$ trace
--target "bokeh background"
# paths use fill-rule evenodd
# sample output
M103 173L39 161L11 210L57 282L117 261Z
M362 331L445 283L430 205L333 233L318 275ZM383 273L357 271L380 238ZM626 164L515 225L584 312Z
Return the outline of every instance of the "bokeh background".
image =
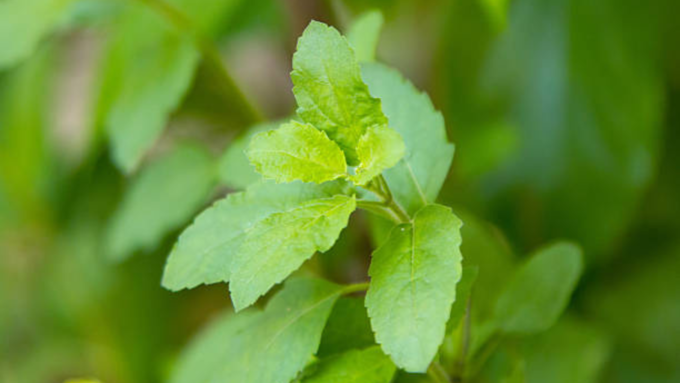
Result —
M265 120L278 121L294 112L289 71L297 37L312 18L344 30L363 11L379 9L386 18L377 55L427 92L445 116L449 137L457 146L453 167L439 198L465 219L463 254L481 267L477 290L483 295L505 281L518 261L542 244L561 238L577 242L584 250L587 267L564 319L554 329L525 343L527 382L600 382L645 383L680 382L680 1L671 0L167 0L188 15L208 9L214 21L206 35L218 46L221 60L236 85ZM216 285L173 294L159 287L164 261L177 235L203 207L230 190L239 189L240 170L219 168L229 175L177 194L207 162L220 164L227 147L257 121L233 95L214 89L214 61L197 60L176 103L166 100L174 86L162 79L163 71L179 60L171 38L162 48L147 37L172 26L142 0L6 0L0 3L0 381L4 383L57 383L71 377L96 377L107 383L165 382L182 347L217 313L231 308L226 286ZM306 265L341 281L364 278L370 247L365 223L346 230L337 248ZM135 135L136 124L155 123L163 128L137 165L120 167L107 124L126 101L139 113L126 134ZM165 185L156 195L130 197L136 185L156 182ZM187 146L208 154L182 171L181 159L195 154ZM36 39L30 51L17 53L13 48L21 39ZM123 214L135 198L148 208ZM142 49L127 51L119 46L139 39ZM193 200L178 213L173 201ZM166 117L160 122L149 121L156 112ZM144 234L146 226L160 227L156 232ZM138 23L134 17L148 17L150 22Z

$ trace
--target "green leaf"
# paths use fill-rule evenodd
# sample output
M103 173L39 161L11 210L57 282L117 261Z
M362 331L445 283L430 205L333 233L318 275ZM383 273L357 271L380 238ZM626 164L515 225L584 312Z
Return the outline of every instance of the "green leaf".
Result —
M177 148L170 153L146 166L132 183L125 193L121 205L113 217L107 235L106 242L109 258L118 261L125 259L133 252L140 249L150 250L157 246L166 234L188 221L207 200L216 182L215 164L210 154L201 147L185 145Z
M13 66L31 55L44 37L53 31L57 26L58 22L70 5L75 0L7 0L0 3L0 70Z
M273 179L277 182L290 182L296 180L319 183L333 180L345 176L347 169L345 158L342 150L321 131L308 124L303 124L296 121L292 121L283 125L278 129L260 133L253 137L246 152L247 156L256 169L264 178Z
M366 310L363 298L342 297L338 300L331 313L327 324L324 330L317 355L319 357L323 357L348 351L352 349L358 349L368 347L375 344L374 336Z
M303 369L318 347L322 331L332 307L342 290L340 286L319 279L295 279L287 282L283 290L274 296L264 311L250 310L234 315L228 315L221 318L211 326L192 344L181 358L172 376L171 383L203 383L226 382L253 383L288 383Z
M581 251L576 245L569 243L557 243L536 252L516 273L510 281L496 303L494 316L500 327L505 333L531 333L543 331L551 327L557 320L565 308L582 272L583 264Z
M342 148L350 165L356 165L358 161L356 147L360 138L370 126L387 125L387 119L382 112L380 100L372 97L362 79L359 65L350 46L337 30L320 22L312 21L298 41L297 51L293 57L293 71L290 75L295 86L293 91L299 107L297 112L304 121L323 131Z
M410 372L424 372L436 354L444 336L446 324L450 314L451 306L456 298L456 285L461 277L460 229L462 222L446 207L439 205L428 205L415 214L412 223L402 224L394 227L385 243L374 252L369 272L371 280L366 297L366 305L377 341L398 366Z
M380 11L375 10L366 12L358 17L351 26L347 34L347 39L354 50L356 57L359 62L371 62L375 60L375 54L379 39L380 32L384 23L384 19Z
M362 75L369 87L371 94L381 99L383 110L389 121L389 126L401 135L406 147L404 158L394 167L386 171L384 175L391 189L395 199L410 215L429 203L434 202L448 173L455 147L447 141L445 125L441 113L435 110L428 96L419 91L396 71L379 64L364 64L362 68Z
M126 172L131 172L137 167L144 154L155 142L167 124L170 114L178 108L192 81L200 55L190 36L183 35L146 5L132 3L117 27L106 52L106 66L104 70L103 110L114 162ZM220 17L234 9L239 0L211 0L202 2L200 8L187 0L176 0L169 3L186 14L198 30L209 35Z
M281 124L277 123L265 123L256 125L247 130L246 133L238 137L233 141L229 145L222 155L219 161L219 170L220 182L226 186L238 190L242 190L262 179L262 177L257 173L245 154L245 151L249 144L252 137L259 133L277 128Z
M325 198L310 200L283 212L273 214L250 227L247 232L244 241L232 263L232 277L230 281L230 289L234 306L237 311L249 306L276 284L284 279L317 251L327 251L336 241L340 233L347 225L350 214L356 209L355 196L337 195L331 198Z
M395 166L404 155L405 149L403 140L397 132L384 125L378 126L370 127L358 142L357 153L360 163L356 170L356 175L352 177L352 181L359 185L365 185L385 170Z
M394 375L396 368L392 361L386 356L378 346L374 346L363 350L352 350L337 356L322 360L317 370L310 378L303 380L303 383L389 383Z
M200 285L221 282L228 282L230 278L232 260L238 253L247 233L252 230L261 222L278 213L293 211L313 200L330 197L346 191L343 183L337 182L318 185L297 182L277 185L271 182L265 182L251 186L244 192L233 194L217 202L198 216L193 223L180 236L168 259L162 281L164 287L175 291Z

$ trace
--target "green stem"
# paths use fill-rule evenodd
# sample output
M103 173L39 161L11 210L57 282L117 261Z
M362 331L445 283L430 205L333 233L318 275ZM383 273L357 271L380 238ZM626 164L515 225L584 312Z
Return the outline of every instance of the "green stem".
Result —
M394 199L387 183L382 175L380 175L364 187L378 196L383 201L379 202L367 201L358 200L358 206L367 210L384 216L398 223L407 223L411 221L410 217ZM380 209L387 209L387 213L378 211Z
M177 30L190 37L200 52L208 69L213 73L221 91L224 97L232 103L231 108L238 113L245 124L250 125L263 121L263 117L252 105L242 92L224 66L219 52L213 42L205 38L194 27L189 19L181 11L162 0L138 0L156 12L173 25Z
M367 282L361 282L363 283L359 283L347 285L342 289L341 293L344 295L350 294L356 292L362 291L366 291L369 287L369 283Z
M462 333L461 335L459 353L455 365L455 372L453 378L453 383L459 383L464 381L466 362L469 349L471 334L471 299L468 299L463 325Z
M473 354L472 362L469 369L472 376L475 376L482 368L486 362L496 349L502 342L503 338L500 333L496 332L487 340L485 345L478 352Z
M448 375L444 369L438 362L434 361L430 365L427 371L427 374L433 382L438 383L452 383Z
M357 207L381 216L397 223L402 223L402 219L389 207L382 202L362 200L357 200Z

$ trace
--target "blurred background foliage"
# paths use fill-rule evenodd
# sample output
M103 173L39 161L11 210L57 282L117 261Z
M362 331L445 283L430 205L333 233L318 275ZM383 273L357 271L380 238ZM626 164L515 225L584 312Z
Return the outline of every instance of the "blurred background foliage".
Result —
M288 74L297 36L312 18L343 29L364 11L379 8L385 19L377 59L396 67L428 94L445 116L450 139L456 144L455 163L439 198L462 216L464 262L479 268L473 294L477 316L484 318L495 295L521 259L544 243L559 239L573 240L584 248L587 268L565 316L556 326L538 336L504 340L480 369L479 382L594 382L653 383L680 382L680 2L673 0L343 0L168 0L172 9L155 0L5 0L0 2L0 381L9 383L60 382L69 377L96 377L107 383L165 382L181 348L216 313L231 307L225 286L217 285L174 294L159 287L163 263L179 231L211 200L250 183L254 175L239 155L252 132L291 114L294 106ZM310 261L305 268L343 282L365 278L371 244L364 216L354 216L362 225L349 226L334 249ZM418 381L419 376L400 376L401 381ZM365 328L360 316L353 327Z

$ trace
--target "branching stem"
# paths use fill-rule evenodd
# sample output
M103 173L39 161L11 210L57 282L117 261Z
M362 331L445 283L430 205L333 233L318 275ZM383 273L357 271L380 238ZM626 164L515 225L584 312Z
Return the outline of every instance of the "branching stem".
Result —
M180 32L190 38L199 50L208 69L215 76L215 80L219 85L219 89L224 97L233 104L230 109L240 114L239 118L246 124L249 125L263 121L263 117L251 104L242 92L224 66L219 52L213 42L206 38L195 28L190 20L179 10L163 0L137 0L153 10L175 27Z
M407 223L411 221L410 217L394 199L387 183L382 175L381 175L372 180L369 184L365 186L367 190L372 192L381 199L381 202L361 200L357 201L357 206L371 212L375 213L399 223Z

